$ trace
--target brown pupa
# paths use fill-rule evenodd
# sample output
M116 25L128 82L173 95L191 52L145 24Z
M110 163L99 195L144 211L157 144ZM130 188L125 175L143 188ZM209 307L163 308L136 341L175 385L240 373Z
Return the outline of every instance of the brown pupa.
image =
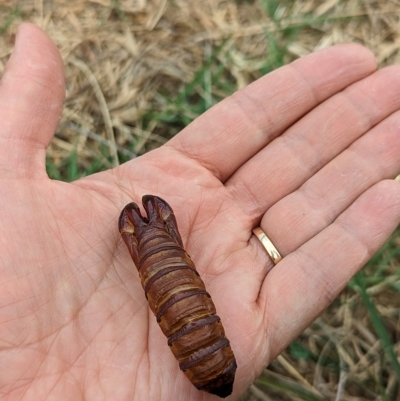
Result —
M151 195L146 195L141 199L148 217L142 217L137 203L130 203L122 210L119 220L119 231L139 272L142 285L151 310L154 314L161 329L168 339L168 344L178 362L181 369L197 389L206 391L224 398L231 394L237 365L230 344L211 298L190 257L184 249L172 208L161 198Z

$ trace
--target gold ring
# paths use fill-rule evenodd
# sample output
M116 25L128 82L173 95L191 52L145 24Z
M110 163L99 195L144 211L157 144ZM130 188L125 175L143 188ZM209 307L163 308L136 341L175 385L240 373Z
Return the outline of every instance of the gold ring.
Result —
M278 251L264 232L260 227L255 227L252 231L262 244L271 258L272 260L275 265L282 260L282 257Z

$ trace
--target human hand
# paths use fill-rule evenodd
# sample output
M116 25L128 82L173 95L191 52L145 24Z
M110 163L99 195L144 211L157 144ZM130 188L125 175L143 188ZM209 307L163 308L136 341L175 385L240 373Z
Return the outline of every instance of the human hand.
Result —
M130 201L140 202L142 194L159 195L173 207L185 245L212 296L238 361L233 400L251 384L263 368L318 316L394 230L400 220L400 188L392 179L399 171L400 68L394 66L375 73L375 61L371 53L358 45L343 45L307 56L266 76L212 108L164 146L112 170L69 183L50 180L45 172L45 153L59 121L64 93L63 63L55 46L39 28L25 23L18 33L15 49L0 83L0 197L0 390L4 400L194 400L218 399L195 389L183 375L149 309L136 270L118 232L117 222L120 211ZM250 230L259 224L285 258L275 267Z

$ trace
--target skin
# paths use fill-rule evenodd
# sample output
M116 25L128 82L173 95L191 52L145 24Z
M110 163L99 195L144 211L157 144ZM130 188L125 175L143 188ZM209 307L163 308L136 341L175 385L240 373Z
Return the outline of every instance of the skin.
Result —
M0 84L0 355L0 392L2 400L118 400L213 400L218 398L196 390L179 370L153 315L149 310L135 268L118 232L117 222L120 211L130 200L139 203L143 194L155 194L166 200L173 207L184 243L213 298L238 362L232 401L247 388L262 370L331 303L347 282L382 245L400 221L400 187L393 179L400 170L400 67L394 66L376 72L376 61L369 51L358 45L341 45L309 55L264 77L209 110L163 147L114 169L69 184L50 180L45 172L45 151L53 136L61 114L64 95L64 73L59 51L44 32L33 25L24 24L19 29L13 54L8 63ZM259 224L285 258L275 268L251 229Z

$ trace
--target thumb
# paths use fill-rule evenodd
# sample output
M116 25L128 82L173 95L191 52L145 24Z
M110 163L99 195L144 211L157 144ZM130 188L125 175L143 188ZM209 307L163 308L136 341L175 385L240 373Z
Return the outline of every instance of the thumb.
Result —
M24 24L19 27L13 52L6 66L0 85L0 170L2 177L23 177L27 178L45 176L45 152L53 136L61 115L65 91L63 64L60 54L56 46L40 28L32 24Z

